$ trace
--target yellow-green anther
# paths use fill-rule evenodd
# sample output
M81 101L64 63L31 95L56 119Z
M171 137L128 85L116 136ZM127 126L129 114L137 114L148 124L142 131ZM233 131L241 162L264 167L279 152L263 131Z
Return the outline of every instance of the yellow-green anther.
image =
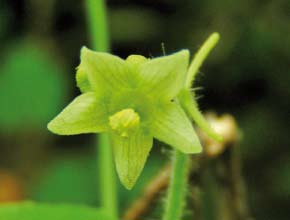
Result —
M220 37L218 33L214 33L210 35L205 42L198 51L195 55L192 62L189 67L186 82L186 88L190 88L192 83L194 80L196 74L203 62L208 55L209 53L214 47L217 43Z
M138 130L138 129L140 125L140 118L138 114L132 109L128 108L120 111L109 117L109 124L111 127L115 132L122 137L129 137L134 131Z

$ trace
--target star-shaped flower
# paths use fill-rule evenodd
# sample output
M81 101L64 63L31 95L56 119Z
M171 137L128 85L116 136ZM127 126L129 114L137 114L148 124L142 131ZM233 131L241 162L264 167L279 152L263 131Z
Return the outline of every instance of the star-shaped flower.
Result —
M185 153L199 153L202 149L198 138L188 117L183 108L187 111L195 103L188 90L184 89L187 75L189 60L189 51L185 50L166 56L150 59L137 55L131 55L125 60L111 54L93 51L83 47L81 51L81 62L77 70L76 79L82 94L76 98L57 116L48 124L48 129L54 133L62 135L71 135L85 133L95 133L108 132L112 143L117 172L121 181L126 188L131 189L134 185L143 168L153 144L153 137Z

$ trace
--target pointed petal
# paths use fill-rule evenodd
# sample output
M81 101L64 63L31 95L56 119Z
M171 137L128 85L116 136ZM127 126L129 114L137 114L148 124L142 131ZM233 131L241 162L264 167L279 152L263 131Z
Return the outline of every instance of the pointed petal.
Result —
M106 109L103 103L97 97L93 92L89 92L81 95L76 98L58 115L48 124L48 128L51 132L62 135L69 135L85 133L93 133L106 131L108 127L108 118L106 115Z
M140 67L140 73L141 81L139 85L141 89L155 97L158 97L162 99L169 99L167 100L173 99L184 86L187 73L188 62L189 58L189 50L183 50L171 55L153 59L144 63Z
M99 52L95 52L84 47L83 47L81 51L81 62L79 68L83 73L87 75L88 80L93 90L98 92L103 91L110 93L124 87L129 87L131 80L132 82L132 77L130 77L130 72L128 69L126 62L122 59L116 56L107 53Z
M223 140L222 136L217 133L210 125L199 110L198 107L198 105L194 97L194 94L191 94L189 90L187 89L185 89L181 91L178 97L181 105L185 110L187 113L202 130L210 137L215 140L220 142L221 141Z
M199 140L195 132L191 123L184 112L178 104L172 102L159 108L154 111L153 115L154 119L151 124L151 132L155 138L168 144L184 153L200 153L202 150Z
M137 132L128 137L123 137L114 133L111 134L112 143L114 151L114 154L117 172L121 182L127 189L131 189L135 184L143 168L153 144L153 137L139 129Z

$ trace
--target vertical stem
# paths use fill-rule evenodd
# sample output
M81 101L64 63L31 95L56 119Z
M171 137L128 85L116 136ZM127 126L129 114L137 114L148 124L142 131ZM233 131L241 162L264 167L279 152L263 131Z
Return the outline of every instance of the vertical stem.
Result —
M171 179L168 191L168 197L165 206L165 212L163 218L163 220L179 220L183 217L182 216L183 209L185 205L185 201L187 186L187 180L189 168L189 156L180 152L176 150L175 149L173 161L173 166Z
M116 181L115 176L114 165L112 155L112 148L110 144L109 136L106 134L101 134L98 138L97 147L99 168L100 188L100 193L102 206L112 215L112 220L117 220L118 218L118 212L117 208L118 200L117 202Z
M109 137L105 134L101 134L97 140L97 148L99 167L100 191L101 200L101 204L111 215L112 220L118 220L118 211L117 204L118 206L116 187L115 173L113 163L112 152L112 148L110 145ZM86 0L86 10L88 26L90 34L92 45L94 50L106 52L110 51L109 44L109 40L107 26L106 9L105 4L103 0Z
M229 163L232 181L231 180L232 184L233 204L234 202L237 218L238 219L245 220L249 220L253 219L251 215L251 213L248 206L247 197L247 192L244 178L242 174L242 163L241 159L240 146L237 144L231 147L230 146L231 156L230 161Z
M109 38L107 24L106 9L105 4L103 0L86 0L86 6L88 27L89 29L91 41L93 48L94 49L99 51L108 52L110 49L109 42Z

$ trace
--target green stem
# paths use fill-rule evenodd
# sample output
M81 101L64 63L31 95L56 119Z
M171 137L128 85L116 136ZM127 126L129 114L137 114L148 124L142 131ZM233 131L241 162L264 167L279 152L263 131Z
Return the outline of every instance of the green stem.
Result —
M203 62L208 55L209 53L214 47L217 43L219 39L219 34L217 33L212 33L207 39L195 55L192 62L189 67L188 73L186 81L186 88L190 88L192 83L194 80L196 74Z
M198 107L195 97L195 93L194 92L190 92L188 89L184 89L180 92L179 96L179 100L182 100L182 102L180 102L182 106L186 111L186 112L202 130L205 131L208 136L217 141L221 141L223 140L222 136L217 133L210 125L199 110Z
M111 220L118 220L118 211L117 204L118 206L116 187L116 177L114 169L112 153L112 147L111 147L108 135L102 133L97 140L97 148L99 167L100 190L101 204L111 215ZM106 9L105 4L103 0L86 0L86 11L88 24L93 50L107 52L110 50L109 45L109 40L107 26Z
M168 197L165 206L165 212L163 218L163 220L180 220L182 217L183 210L185 205L185 201L187 186L187 180L189 169L189 155L184 154L180 152L176 149L174 153L173 163L173 167L172 172L171 179L168 191Z
M110 49L109 42L109 38L107 24L106 9L105 4L103 0L86 0L87 21L91 39L91 41L93 48L94 49L98 51L108 52Z
M116 181L113 159L112 155L112 147L111 147L109 138L107 134L101 134L98 138L97 149L98 155L100 186L100 193L102 206L111 214L112 218L112 220L117 220L118 218L118 211L117 207L118 201L117 202Z

